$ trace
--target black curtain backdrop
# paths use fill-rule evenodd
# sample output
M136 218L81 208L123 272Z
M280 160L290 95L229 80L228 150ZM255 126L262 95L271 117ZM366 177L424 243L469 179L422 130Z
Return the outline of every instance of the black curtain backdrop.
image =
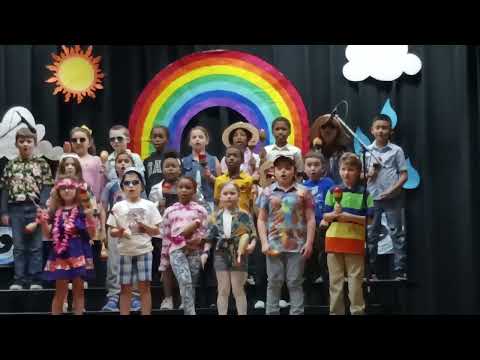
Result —
M402 147L420 174L422 182L418 189L407 191L407 222L410 277L417 285L409 290L408 309L411 313L432 314L480 313L479 271L480 249L473 222L479 218L478 206L479 192L473 185L479 174L477 157L479 153L478 139L479 77L479 46L433 46L413 45L408 48L422 60L423 68L416 76L404 76L393 82L383 83L370 78L360 83L349 82L342 76L342 67L346 62L344 45L252 45L112 46L94 45L93 53L102 56L101 67L105 73L104 90L98 91L96 99L88 99L81 104L63 102L63 97L52 95L53 86L44 82L51 74L44 66L53 62L50 53L60 50L58 45L12 46L0 46L0 109L3 114L11 106L20 105L30 109L38 122L47 127L46 139L60 146L73 126L85 124L92 128L98 150L108 149L108 127L118 123L127 125L130 113L138 96L149 81L168 64L192 52L222 48L245 51L262 58L276 67L294 84L304 101L310 121L319 115L330 111L333 106L343 98L350 103L350 115L347 121L352 128L359 126L367 132L373 115L379 112L386 99L390 97L399 119L393 140ZM242 117L229 109L215 108L205 110L190 122L189 127L197 123L208 126L213 141L208 150L220 157L224 150L220 140L223 128ZM182 153L189 150L183 145Z

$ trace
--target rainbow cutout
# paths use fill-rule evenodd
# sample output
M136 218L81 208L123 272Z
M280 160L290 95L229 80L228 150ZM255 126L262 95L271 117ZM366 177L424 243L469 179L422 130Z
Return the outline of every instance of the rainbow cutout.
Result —
M169 147L180 150L182 132L192 117L207 108L218 106L228 107L238 112L255 127L265 129L267 136L266 144L273 143L273 135L271 131L271 123L277 116L283 116L290 120L292 129L288 142L297 146L305 153L309 148L308 131L309 126L305 106L296 89L286 77L270 64L255 56L240 51L214 50L188 55L171 64L157 74L147 85L137 100L129 120L129 128L132 135L132 150L145 158L154 150L150 142L150 133L154 124L168 126L170 133Z

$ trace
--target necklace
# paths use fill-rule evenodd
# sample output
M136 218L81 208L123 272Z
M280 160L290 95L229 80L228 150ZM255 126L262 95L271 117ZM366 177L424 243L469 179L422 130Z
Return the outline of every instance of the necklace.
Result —
M52 233L53 237L53 243L56 254L60 254L64 252L68 247L69 241L75 233L75 220L79 212L78 206L68 210L61 208L55 212L54 225Z

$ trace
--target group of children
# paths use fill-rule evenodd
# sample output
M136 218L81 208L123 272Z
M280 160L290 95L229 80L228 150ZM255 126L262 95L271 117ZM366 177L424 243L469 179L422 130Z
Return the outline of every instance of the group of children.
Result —
M42 280L55 280L56 290L52 305L52 314L62 314L70 280L72 282L74 314L84 313L84 282L93 276L92 240L103 240L107 249L107 301L103 309L128 314L133 310L150 315L152 306L150 287L153 271L161 271L164 295L161 309L172 309L174 289L177 281L184 314L195 315L195 289L201 274L210 266L217 283L217 308L220 315L227 315L230 292L234 296L238 315L247 315L245 287L249 269L253 264L257 277L266 272L266 314L279 314L282 289L286 283L290 299L290 314L304 314L304 275L307 261L315 251L319 257L310 261L319 267L320 278L328 274L330 286L330 314L344 314L343 283L347 274L351 314L363 314L365 310L362 288L364 278L365 226L372 223L368 245L370 263L374 266L382 213L386 214L391 223L395 255L395 271L402 280L406 275L406 247L402 210L401 187L408 178L402 149L390 142L392 132L391 119L381 114L374 118L371 131L375 138L365 165L348 148L343 130L335 117L326 115L316 120L312 128L314 149L303 156L299 148L287 143L291 125L288 119L279 117L271 124L276 143L263 147L259 155L253 152L260 138L258 130L247 123L239 122L227 127L222 137L227 152L221 162L205 150L210 140L206 129L196 125L188 135L192 153L182 159L178 153L167 149L169 137L168 127L154 126L151 132L151 142L156 151L144 160L127 149L130 138L128 129L118 124L108 131L113 153L94 156L93 134L87 127L75 127L70 134L71 148L61 158L55 180L46 161L33 155L37 135L24 127L17 132L16 140L19 156L7 164L0 180L2 222L13 226L15 275L11 289L20 289L29 284L31 289L40 289ZM46 239L52 239L52 249L42 272L42 238L40 230ZM158 259L153 258L154 243L161 243ZM367 179L362 179L362 166L368 169Z

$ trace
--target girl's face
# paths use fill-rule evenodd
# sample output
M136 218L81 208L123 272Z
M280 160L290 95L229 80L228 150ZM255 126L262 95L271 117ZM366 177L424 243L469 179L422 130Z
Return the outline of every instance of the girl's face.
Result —
M194 195L196 190L194 185L191 180L183 178L178 182L177 187L177 193L180 203L185 204L186 204L191 201Z
M88 138L87 134L82 131L76 131L71 135L72 150L80 156L84 156L88 153L88 149L90 145L89 136Z
M125 177L122 186L124 192L129 200L136 200L140 198L140 196L142 189L142 184L140 179L136 173L128 173Z
M190 141L189 143L193 150L197 152L198 153L205 151L206 144L207 146L208 144L208 140L205 134L202 130L198 129L196 129L191 131L190 137Z
M334 143L338 134L338 130L335 126L331 121L330 121L320 127L320 135L323 141L326 145L329 145Z
M237 188L232 184L226 184L222 189L220 196L220 203L226 208L230 210L235 208L238 206L239 194Z
M163 169L163 174L166 181L171 182L175 181L181 174L181 170L180 165L178 159L174 158L168 158L163 161L162 165Z
M77 170L75 162L73 158L66 158L64 161L63 165L64 171L64 175L66 175L70 177L74 177L78 175L77 172Z
M64 202L66 206L72 205L74 204L76 200L77 192L76 188L73 186L62 186L58 188L58 192L60 197Z
M130 158L127 154L122 154L117 157L115 164L115 168L117 172L119 178L123 177L123 175L126 169L133 166L132 162Z
M157 151L162 151L167 143L168 141L168 137L166 132L165 129L161 128L154 128L151 135L151 141Z
M239 129L235 130L232 137L232 141L233 145L238 145L244 147L246 147L248 144L248 137L246 131L243 129Z

